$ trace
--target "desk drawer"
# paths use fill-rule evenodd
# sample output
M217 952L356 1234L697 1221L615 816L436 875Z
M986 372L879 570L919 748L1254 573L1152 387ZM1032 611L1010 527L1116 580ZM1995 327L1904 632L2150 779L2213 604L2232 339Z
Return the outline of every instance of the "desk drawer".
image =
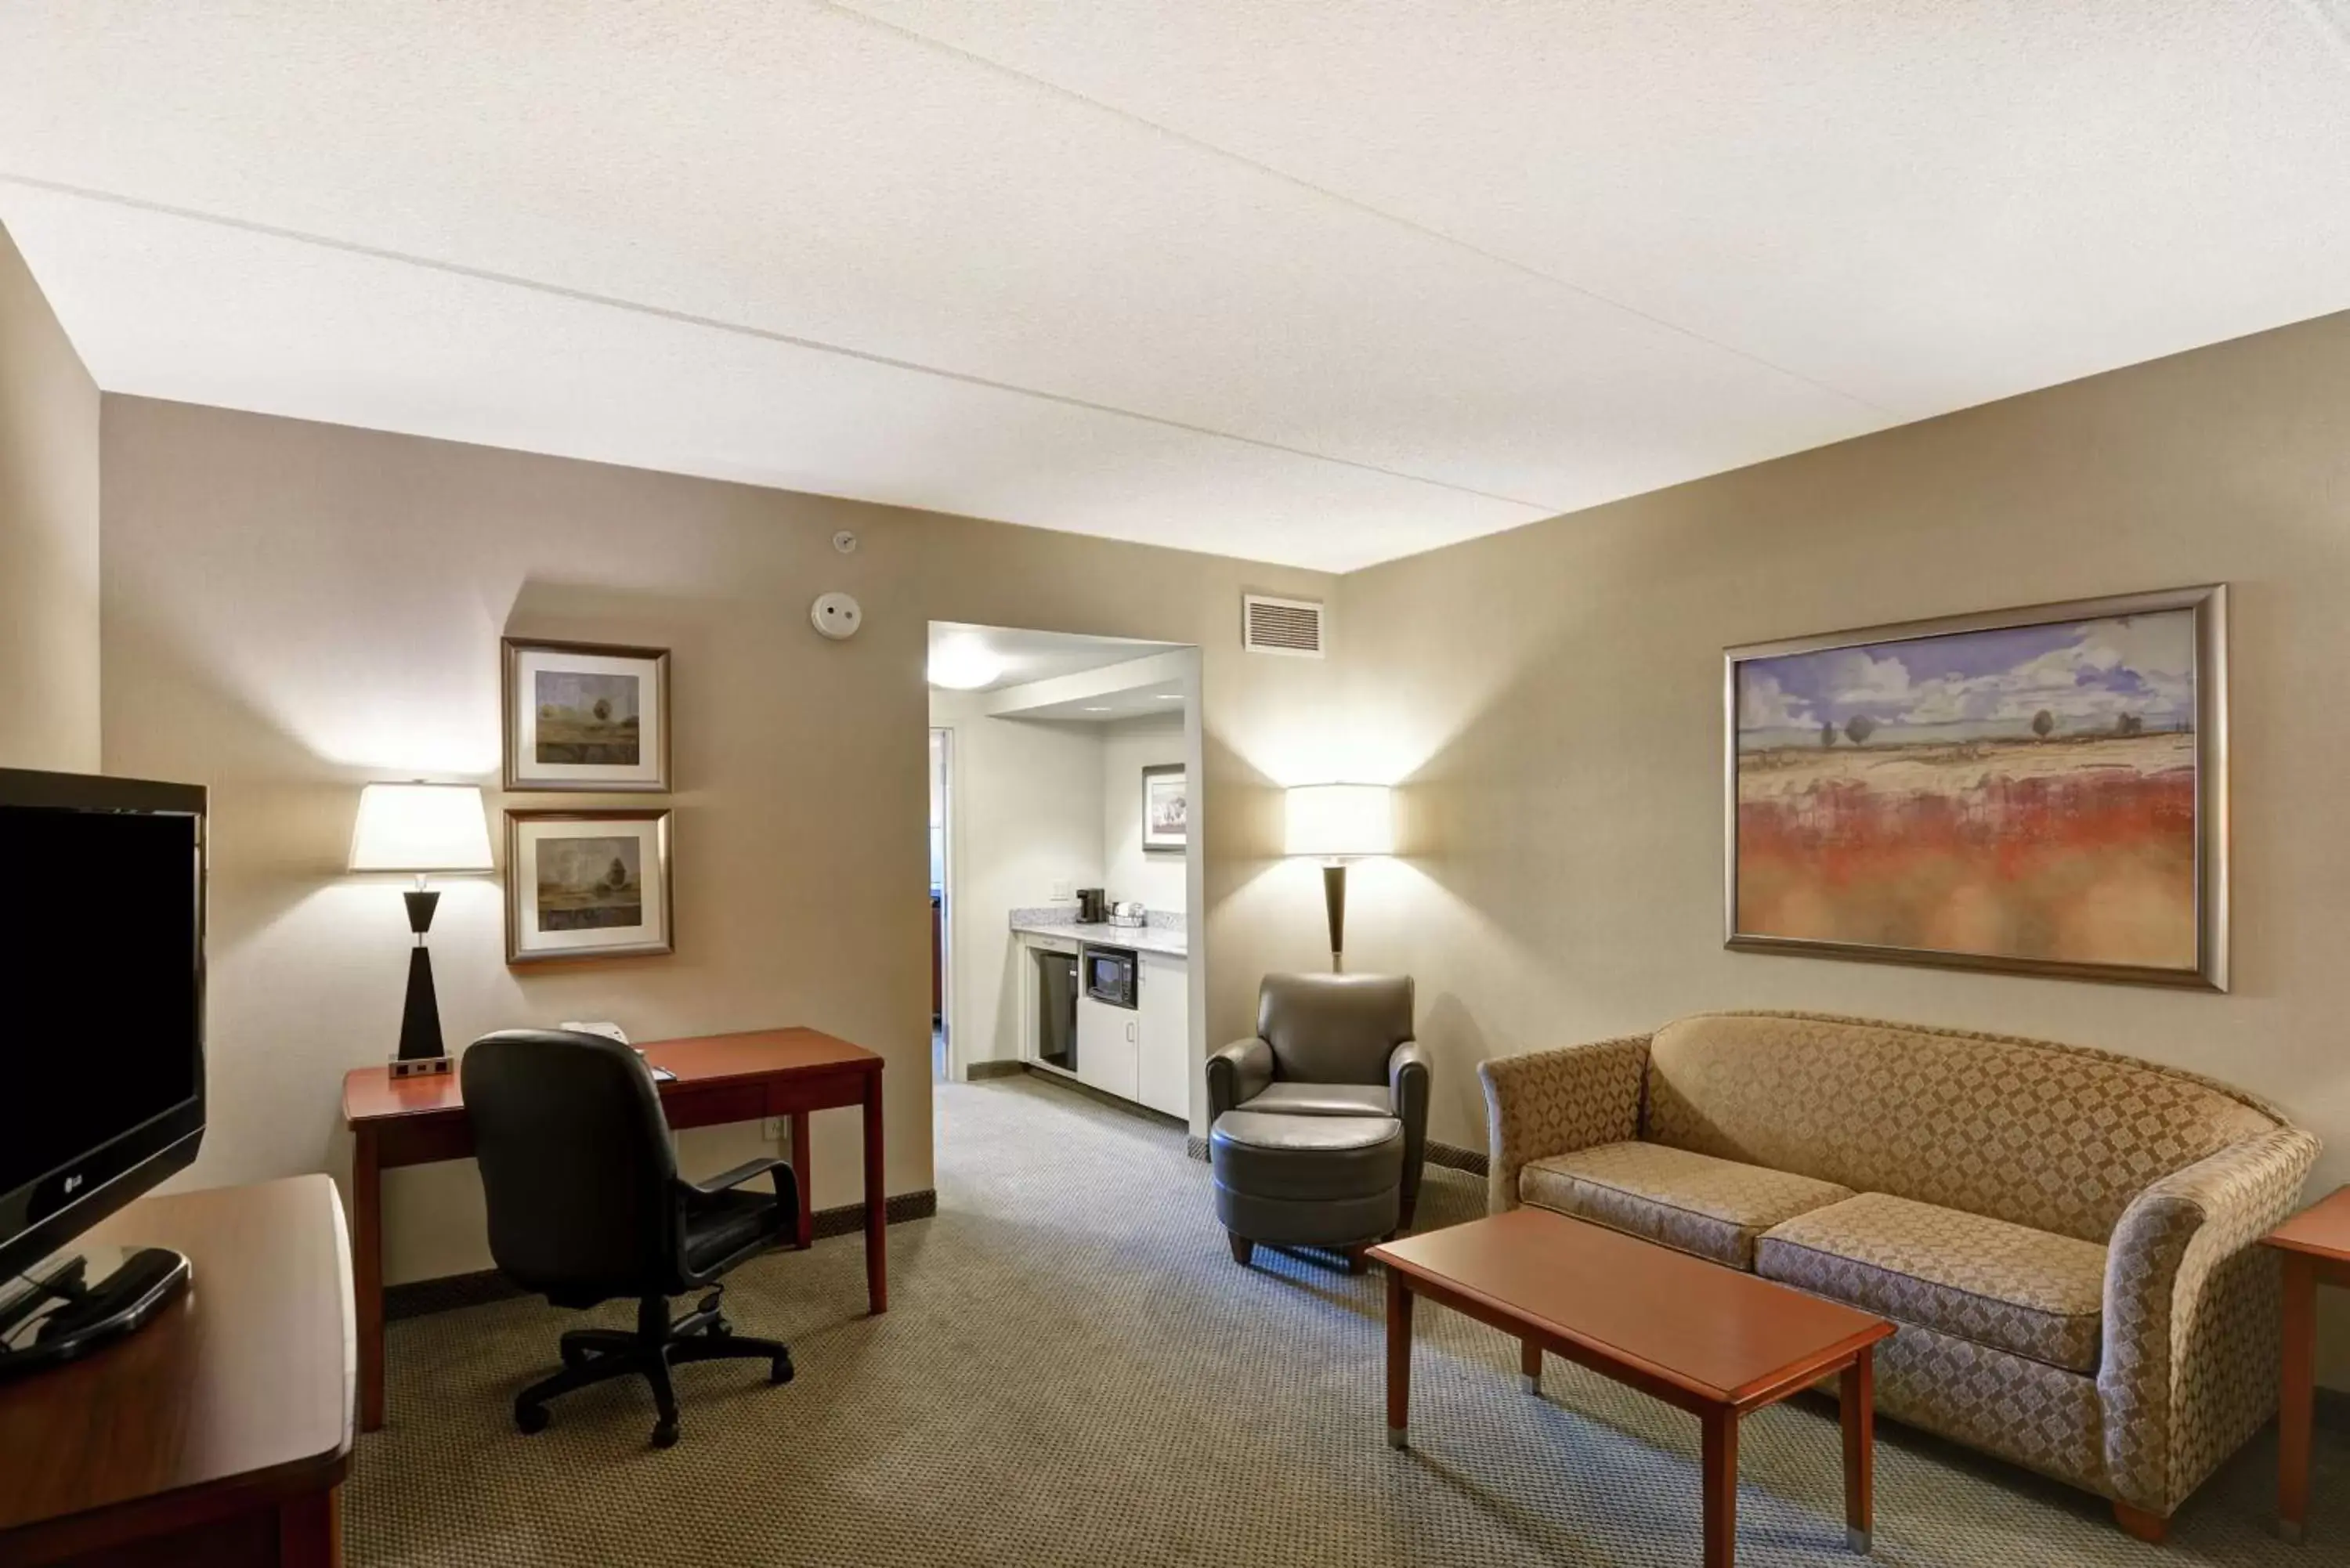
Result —
M766 1085L756 1081L686 1085L665 1085L661 1101L666 1117L672 1128L697 1127L760 1119L768 1114Z
M772 1082L765 1092L765 1115L774 1116L861 1105L868 1075L858 1071L849 1070L818 1075L799 1075Z

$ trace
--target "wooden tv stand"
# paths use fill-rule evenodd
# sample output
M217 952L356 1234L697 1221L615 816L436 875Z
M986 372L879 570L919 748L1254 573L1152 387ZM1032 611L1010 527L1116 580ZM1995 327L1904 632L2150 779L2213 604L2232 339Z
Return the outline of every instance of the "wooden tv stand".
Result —
M192 1262L192 1283L151 1324L79 1360L0 1385L0 1453L8 1456L6 1483L0 1486L0 1560L16 1568L58 1564L172 1564L192 1568L337 1568L341 1561L338 1489L348 1471L354 1434L356 1356L351 1261L342 1207L331 1179L317 1174L248 1186L143 1198L92 1231L87 1241L173 1247Z

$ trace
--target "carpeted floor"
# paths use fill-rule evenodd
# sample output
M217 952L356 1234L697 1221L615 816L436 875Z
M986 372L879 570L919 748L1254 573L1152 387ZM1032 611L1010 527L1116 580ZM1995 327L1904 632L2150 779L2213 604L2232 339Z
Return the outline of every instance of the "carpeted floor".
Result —
M665 1453L647 1447L651 1406L640 1385L613 1385L558 1401L549 1430L526 1438L509 1424L512 1393L546 1370L571 1314L520 1301L411 1320L391 1326L390 1425L361 1441L346 1503L349 1561L380 1568L991 1563L1078 1568L1152 1564L1690 1564L1700 1556L1695 1420L1555 1362L1540 1401L1518 1392L1514 1342L1431 1305L1420 1308L1411 1452L1383 1445L1379 1280L1274 1253L1237 1269L1211 1218L1206 1168L1185 1158L1181 1133L1028 1079L940 1088L939 1217L891 1229L891 1313L864 1317L861 1242L852 1236L753 1262L735 1273L727 1309L742 1329L791 1342L799 1379L770 1389L757 1364L692 1366L679 1375L684 1440ZM2120 1535L2097 1501L1901 1428L1879 1428L1877 1561L1898 1564L2277 1565L2350 1562L2350 1444L2322 1434L2310 1547L2287 1548L2268 1532L2274 1438L2259 1438L2181 1511L2169 1546L2153 1550ZM1748 1565L1844 1564L1838 1428L1825 1402L1780 1407L1748 1421L1742 1438L1740 1561ZM1422 1223L1450 1223L1482 1211L1482 1183L1433 1169Z

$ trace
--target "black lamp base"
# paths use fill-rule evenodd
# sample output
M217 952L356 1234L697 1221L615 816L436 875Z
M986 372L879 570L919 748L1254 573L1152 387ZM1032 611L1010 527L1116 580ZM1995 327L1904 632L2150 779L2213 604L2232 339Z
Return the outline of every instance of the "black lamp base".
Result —
M1324 865L1323 874L1333 973L1344 972L1343 951L1346 903L1346 863L1339 861Z
M422 940L428 929L439 898L438 892L420 889L404 894L411 924L419 940L411 951L397 1060L392 1064L394 1077L448 1073L450 1065L445 1051L430 957Z

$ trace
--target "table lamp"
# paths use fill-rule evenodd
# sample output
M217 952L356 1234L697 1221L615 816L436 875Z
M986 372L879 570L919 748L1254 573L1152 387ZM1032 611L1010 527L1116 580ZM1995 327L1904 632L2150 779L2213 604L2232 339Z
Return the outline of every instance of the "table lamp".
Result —
M1342 973L1347 865L1353 858L1394 853L1392 790L1387 785L1326 784L1290 787L1285 794L1285 853L1292 857L1316 857L1324 860L1323 874L1333 971Z
M398 1054L390 1065L394 1078L445 1073L452 1067L444 1050L426 936L441 894L426 888L426 873L481 873L494 869L481 789L476 785L378 782L362 789L348 867L353 872L407 872L415 874L415 888L403 895L414 935Z

